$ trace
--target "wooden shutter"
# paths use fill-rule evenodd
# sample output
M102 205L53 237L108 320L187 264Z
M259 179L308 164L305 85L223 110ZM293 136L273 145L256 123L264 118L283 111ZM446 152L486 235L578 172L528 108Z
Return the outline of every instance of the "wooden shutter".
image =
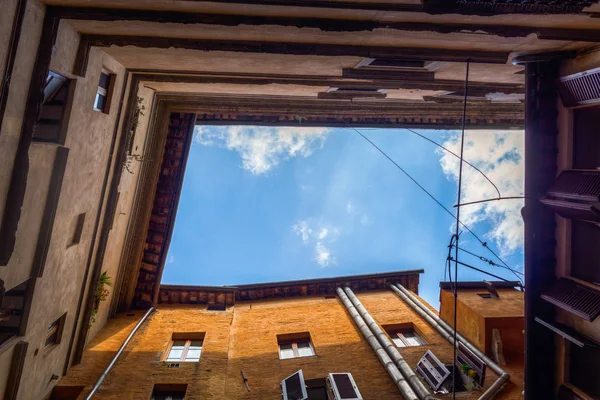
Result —
M559 92L563 103L565 107L573 107L583 105L595 104L600 103L600 68L596 68L564 77L559 79Z
M283 394L283 400L307 400L308 398L305 382L302 371L301 369L293 374L281 381L282 390Z
M445 380L450 376L450 372L429 349L418 363L417 366L417 370L425 379L429 384L433 390L438 390Z
M600 171L590 170L566 170L561 173L545 197L539 200L553 209L557 213L565 218L600 222Z
M571 313L579 316L589 321L595 320L600 314L600 292L578 283L572 280L564 278L560 278L551 290L540 296L545 300Z
M457 353L456 364L460 371L463 364L467 365L477 373L475 379L478 384L483 387L485 379L486 370L486 366L485 362L474 353L466 347L463 343L459 342L458 347Z
M362 397L354 380L350 373L330 373L328 376L328 382L332 392L334 400L362 400Z
M584 400L583 398L578 395L572 390L566 386L562 385L561 386L559 390L558 399L559 400Z

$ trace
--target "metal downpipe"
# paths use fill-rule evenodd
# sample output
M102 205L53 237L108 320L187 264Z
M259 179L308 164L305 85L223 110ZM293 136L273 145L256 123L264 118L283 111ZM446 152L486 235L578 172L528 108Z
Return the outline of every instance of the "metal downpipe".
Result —
M141 326L152 312L154 311L154 307L150 307L143 317L138 322L131 331L119 349L103 372L100 376L90 392L85 398L85 400L90 400L100 387L103 381L111 370L122 353L127 345Z
M444 336L449 342L453 344L453 328L427 307L415 296L400 284L390 284L390 288L420 315L424 318ZM456 335L458 343L459 341L485 362L499 377L490 388L480 396L479 400L487 400L492 398L510 378L510 375L503 370L500 366L472 344L464 337L457 332Z
M339 297L346 308L352 317L355 323L369 344L392 379L400 391L405 400L419 400L419 398L412 389L404 377L400 372L398 368L379 343L375 336L368 327L366 323L342 289L339 286L336 290Z
M385 351L395 364L404 377L409 383L411 387L420 399L425 400L435 399L420 379L402 356L396 347L368 312L350 288L346 287L344 289L345 293L367 325Z

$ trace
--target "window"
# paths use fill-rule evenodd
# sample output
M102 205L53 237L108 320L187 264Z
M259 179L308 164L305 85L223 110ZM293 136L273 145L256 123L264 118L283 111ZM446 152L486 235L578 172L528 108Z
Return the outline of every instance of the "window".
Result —
M325 378L320 378L318 379L314 379L306 380L305 383L307 390L308 400L329 400L327 392L327 383Z
M85 221L86 214L84 213L83 213L78 215L76 222L75 228L73 234L69 247L73 245L77 244L80 242L83 229Z
M187 388L187 384L155 384L152 395L151 400L184 400Z
M112 86L114 79L114 75L107 71L108 70L103 69L101 73L94 103L94 110L103 112L108 114L110 106L110 99L112 90Z
M302 371L301 369L293 374L281 381L281 384L283 396L283 400L308 400L308 395Z
M186 334L173 334L173 338L166 357L164 361L169 362L199 362L202 350L204 337L204 333L190 333Z
M485 299L491 299L492 297L493 296L489 293L477 293L478 296Z
M60 343L65 320L66 318L66 312L65 314L48 326L46 335L44 343L44 350Z
M415 330L412 323L407 324L402 324L388 325L383 327L386 331L394 343L398 347L406 347L421 346L427 343Z
M315 351L311 341L309 332L286 335L279 335L277 336L279 347L279 359L285 359L313 356L315 355Z
M568 380L571 385L583 392L592 398L596 399L600 398L600 381L598 378L598 371L600 368L600 348L589 346L579 347L575 345L568 345Z
M84 389L84 386L58 386L58 385L54 387L49 400L76 400Z
M439 389L450 375L450 372L446 366L440 362L438 358L430 351L428 350L417 364L417 370L429 384L434 391Z
M350 373L329 373L327 380L329 384L331 394L333 399L338 400L362 400L362 397L354 380Z
M40 110L40 114L34 129L33 136L33 141L63 144L65 141L69 118L76 84L76 80L71 80L53 72L49 72L46 79L44 89L44 100Z

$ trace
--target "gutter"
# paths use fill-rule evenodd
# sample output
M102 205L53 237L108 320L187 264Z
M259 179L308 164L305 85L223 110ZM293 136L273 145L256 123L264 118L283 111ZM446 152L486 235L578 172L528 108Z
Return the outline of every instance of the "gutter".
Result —
M449 342L453 344L453 337L454 329L428 308L415 296L400 284L389 284L390 288L433 327L437 329ZM504 371L501 367L486 355L473 345L465 338L457 332L456 332L457 341L463 344L471 351L483 360L499 377L479 398L479 400L485 400L492 399L500 390L505 383L509 381L510 375Z
M405 400L420 400L399 370L395 363L391 359L382 347L373 333L366 324L363 318L362 318L341 287L337 287L336 290L337 294L348 311L359 329L394 382L400 391Z
M360 315L366 323L371 332L372 332L388 355L394 362L400 372L409 383L414 392L416 393L419 399L428 400L434 399L430 392L408 364L396 347L371 316L350 288L345 287L344 291Z
M85 400L91 399L98 390L106 377L112 368L113 368L121 354L122 354L125 348L138 330L143 324L152 312L155 310L154 307L150 307L144 315L131 331L121 346L108 365L102 373L88 395L85 398Z

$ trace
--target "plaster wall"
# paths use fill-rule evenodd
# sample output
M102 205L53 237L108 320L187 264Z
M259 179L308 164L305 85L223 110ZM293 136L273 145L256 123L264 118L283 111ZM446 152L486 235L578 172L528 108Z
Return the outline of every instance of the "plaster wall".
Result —
M10 38L18 0L5 0L2 4L3 11L0 15L0 76L3 76L5 69L9 50ZM4 84L4 81L0 79L0 90Z
M485 321L484 317L476 312L464 302L462 289L459 293L457 304L457 331L482 351L485 351ZM454 324L454 310L453 295L451 291L447 290L440 290L440 317L452 327Z
M6 387L8 375L10 371L12 358L13 356L14 347L12 347L0 354L0 394L4 394Z
M24 111L34 64L36 56L43 23L45 8L38 0L32 0L27 2L23 23L28 29L22 29L15 60L15 67L12 74L11 84L8 93L7 103L4 116L0 130L0 149L2 149L2 157L0 157L0 215L3 215L12 173L12 168L21 132Z
M112 102L108 113L93 111L93 105L102 65L117 75L113 95L118 99L124 79L124 68L112 58L98 49L92 49L86 78L76 78L73 102L64 146L70 148L43 275L37 281L25 336L21 338L30 344L26 357L18 396L19 400L39 399L48 393L57 381L50 378L53 374L61 377L75 321L75 316L92 239L99 201L119 104L117 100ZM59 145L48 143L33 143L30 149L30 168L23 212L17 235L16 251L7 268L0 269L8 289L30 277L33 256L56 151ZM71 78L74 57L78 44L78 34L67 24L61 24L55 51L51 64L51 70ZM49 325L66 313L66 317L60 343L44 350L44 340ZM78 215L85 213L85 222L79 243L71 243ZM6 378L0 375L0 381Z
M133 161L127 166L117 166L123 169L119 186L119 196L112 227L109 236L102 269L110 276L114 286L107 288L110 293L106 300L101 303L96 317L96 321L89 330L88 341L92 339L103 327L110 315L111 305L115 291L123 247L125 241L128 225L141 166L141 162ZM141 100L139 107L145 109L141 111L133 139L132 154L142 155L146 138L154 94L152 89L140 85L137 95Z

